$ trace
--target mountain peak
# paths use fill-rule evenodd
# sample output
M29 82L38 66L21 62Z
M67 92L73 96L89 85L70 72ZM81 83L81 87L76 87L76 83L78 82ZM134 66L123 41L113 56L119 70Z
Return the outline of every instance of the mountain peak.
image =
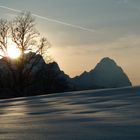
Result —
M110 57L106 57L102 59L101 60L98 64L97 64L95 68L90 71L85 73L85 72L78 76L74 79L78 85L80 85L83 89L84 85L86 89L93 87L106 88L123 87L127 86L131 86L131 83L129 79L125 73L124 73L123 69L119 66L117 64L114 60L109 58Z
M116 62L112 59L108 57L105 57L102 59L101 60L98 64L98 65L101 64L99 65L109 67L112 66L117 66Z
M102 58L100 62L102 63L106 63L106 62L110 63L114 63L116 62L112 59L108 57L103 57L105 58Z

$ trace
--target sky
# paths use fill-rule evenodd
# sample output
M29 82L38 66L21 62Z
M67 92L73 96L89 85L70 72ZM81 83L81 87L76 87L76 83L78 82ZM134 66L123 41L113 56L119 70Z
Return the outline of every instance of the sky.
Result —
M51 44L50 54L51 54L55 61L57 61L61 69L67 74L73 77L76 75L78 75L84 71L88 71L94 68L99 61L104 57L109 57L115 60L118 65L122 67L122 68L128 76L134 85L140 85L140 0L23 0L0 0L0 17L9 19L13 17L17 14L16 10L29 11L36 16L36 26L41 33L48 39Z

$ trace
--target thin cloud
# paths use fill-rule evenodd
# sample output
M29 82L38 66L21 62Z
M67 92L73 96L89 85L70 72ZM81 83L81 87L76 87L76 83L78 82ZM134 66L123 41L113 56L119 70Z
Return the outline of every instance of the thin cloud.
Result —
M94 33L95 31L96 30L92 29L81 26L69 23L54 19L45 17L40 15L35 14L31 14L36 17L47 21L56 23L60 24L74 28L79 29L85 31L91 32ZM11 11L18 12L18 13L22 11L20 10L14 9L6 6L0 5L0 8L6 9Z

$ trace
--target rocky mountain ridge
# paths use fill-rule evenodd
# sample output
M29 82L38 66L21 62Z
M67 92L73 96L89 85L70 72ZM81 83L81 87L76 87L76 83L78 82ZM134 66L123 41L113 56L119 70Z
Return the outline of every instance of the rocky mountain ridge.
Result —
M95 68L88 72L84 72L79 76L77 76L73 78L71 78L60 69L59 65L55 62L50 63L46 64L42 56L38 54L37 55L33 53L28 53L30 54L26 54L24 65L22 72L23 77L21 78L18 70L17 65L18 62L14 61L11 62L10 67L9 66L6 62L4 58L0 60L0 98L15 97L22 96L26 96L42 94L47 94L57 92L63 92L75 90L95 89L104 88L114 88L121 87L130 86L132 85L129 79L125 73L123 72L122 68L117 65L114 60L113 60L109 58L104 58L97 64ZM20 83L21 79L23 80L22 85L22 89Z
M97 64L95 68L88 72L84 72L80 75L73 78L72 80L75 85L80 89L84 89L101 88L114 88L121 87L130 86L132 85L128 77L124 72L121 67L117 65L115 61L107 57L105 58L104 58Z

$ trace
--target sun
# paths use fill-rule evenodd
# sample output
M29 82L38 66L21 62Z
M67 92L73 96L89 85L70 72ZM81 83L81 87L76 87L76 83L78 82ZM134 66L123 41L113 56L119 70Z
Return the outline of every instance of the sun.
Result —
M9 39L8 42L8 46L7 50L8 56L9 57L13 59L15 59L19 57L20 57L21 53L21 52L16 46L16 44Z
M8 49L8 56L13 59L15 59L19 57L21 53L19 49L14 46L10 46Z

